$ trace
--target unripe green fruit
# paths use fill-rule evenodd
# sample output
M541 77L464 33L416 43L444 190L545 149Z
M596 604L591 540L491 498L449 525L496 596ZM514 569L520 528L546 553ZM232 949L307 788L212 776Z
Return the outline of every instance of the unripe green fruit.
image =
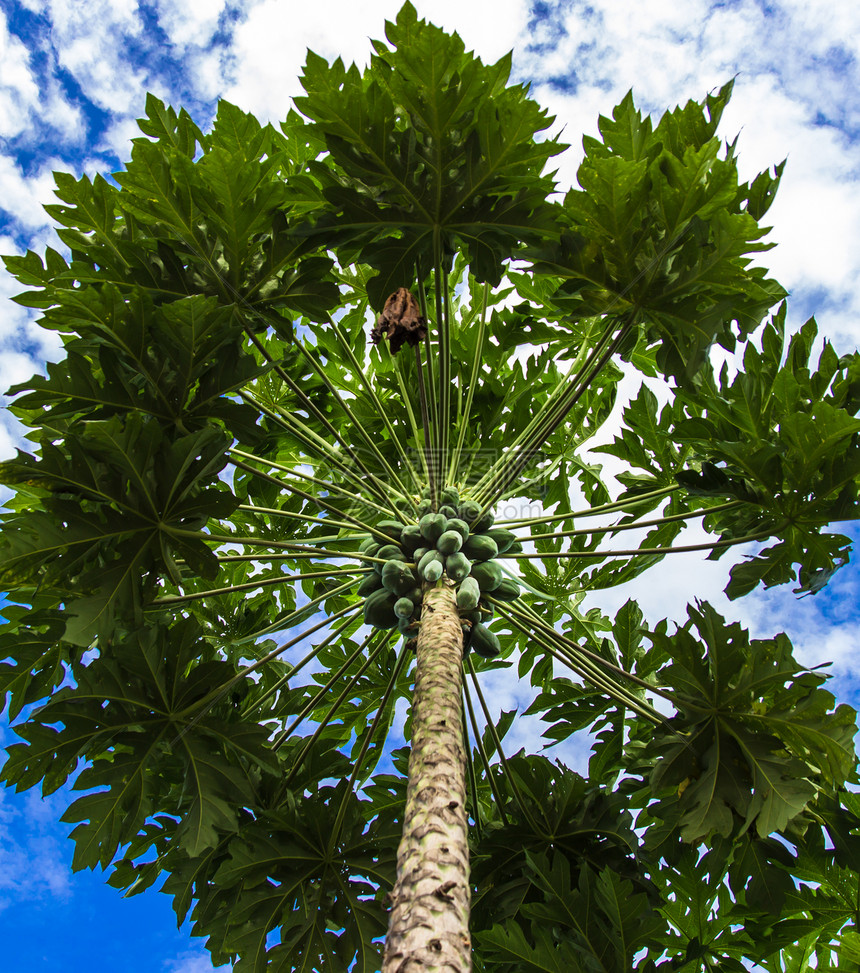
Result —
M414 554L415 550L423 543L418 525L408 525L403 528L400 539L400 546L404 553L410 555Z
M469 535L469 528L467 523L457 517L449 519L446 527L446 531L456 531L462 538L464 542Z
M383 586L394 594L401 595L414 586L416 582L415 575L402 560L393 559L386 562L382 568L381 577Z
M471 568L471 563L467 557L461 552L457 552L447 557L445 565L445 569L450 579L456 582L460 582L469 575Z
M520 592L520 588L516 581L506 578L492 591L492 597L501 601L512 601L519 597Z
M447 530L441 534L436 543L436 547L438 551L445 555L451 555L459 551L463 544L463 538L457 531L451 530Z
M482 591L492 592L500 585L503 579L502 569L498 563L492 561L488 561L473 565L471 575L477 582Z
M426 569L431 563L438 562L441 568L444 564L442 555L434 549L426 553L420 560L417 565L418 575L426 580Z
M469 524L479 516L483 507L475 501L466 501L461 503L458 509L458 517Z
M490 537L485 534L481 534L473 533L468 537L463 546L463 551L466 556L473 560L480 561L486 561L495 557L498 553L498 548L495 541Z
M394 603L396 599L385 588L381 588L367 597L363 611L365 623L381 629L390 629L397 625L398 618L394 611Z
M447 525L447 519L444 515L430 513L423 516L419 522L419 526L422 537L428 542L428 546L434 545L438 539L445 530Z
M461 583L457 591L456 600L458 609L465 611L476 609L478 605L480 597L480 589L478 583L472 576L465 578Z
M357 588L357 594L364 598L382 587L382 580L379 574L372 570L367 572L364 578Z
M385 562L392 560L398 560L402 558L402 553L398 545L391 544L380 547L374 556ZM381 572L383 566L377 563L375 567L377 571Z
M492 511L488 509L473 526L473 531L477 533L486 531L491 527L494 522L494 515Z
M457 507L459 503L459 494L456 488L450 487L446 487L441 494L441 503L444 505L449 505L455 507Z
M498 554L501 555L508 551L517 540L517 535L511 531L504 528L495 527L485 531L484 536L492 538L496 544L498 549Z
M477 624L472 626L470 643L471 648L478 654L485 658L495 658L500 654L501 648L497 636L482 624Z
M398 618L409 618L412 616L414 609L414 605L412 601L409 597L404 596L399 598L394 604L394 611Z
M376 526L376 530L386 535L392 543L399 543L404 525L398 521L388 520L382 520Z

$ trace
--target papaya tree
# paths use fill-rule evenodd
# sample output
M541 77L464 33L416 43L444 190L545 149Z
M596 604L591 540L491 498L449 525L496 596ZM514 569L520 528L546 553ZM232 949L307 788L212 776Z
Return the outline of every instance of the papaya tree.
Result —
M9 593L0 635L0 682L16 734L1 774L8 786L81 791L65 812L75 844L73 868L107 868L110 885L134 895L159 884L219 962L238 970L493 971L672 969L832 969L859 961L860 802L845 786L856 781L855 713L824 688L826 676L798 665L785 634L758 640L699 601L682 624L648 626L633 600L611 617L583 603L589 593L633 580L680 551L703 550L716 559L750 543L727 573L729 597L793 581L799 593L816 593L848 558L850 541L830 525L858 517L860 357L818 344L814 320L788 334L784 289L753 263L783 166L742 183L735 148L715 134L732 84L653 120L628 95L585 141L577 186L557 200L551 160L566 149L524 86L510 83L510 58L488 66L405 4L364 71L309 54L296 107L277 129L222 101L209 132L150 95L127 166L110 178L57 174L57 202L47 206L63 248L6 258L40 324L62 336L65 358L11 391L32 448L0 464L0 480L11 489L0 537L0 588ZM499 678L527 686L549 744L589 732L588 773L503 745L516 714L496 712L488 687ZM620 379L639 375L639 390L621 402ZM717 345L737 367L715 366Z

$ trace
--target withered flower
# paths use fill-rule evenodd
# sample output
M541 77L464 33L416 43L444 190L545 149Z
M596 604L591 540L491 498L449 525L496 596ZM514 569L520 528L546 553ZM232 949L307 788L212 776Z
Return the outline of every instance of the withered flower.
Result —
M423 340L427 333L426 321L420 310L418 303L407 288L401 287L387 298L383 310L370 334L371 341L376 344L384 337L389 340L392 353L397 353L404 342L414 347Z

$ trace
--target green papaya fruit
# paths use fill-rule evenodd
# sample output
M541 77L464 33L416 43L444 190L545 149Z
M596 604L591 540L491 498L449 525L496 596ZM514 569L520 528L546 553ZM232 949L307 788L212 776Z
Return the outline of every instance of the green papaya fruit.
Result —
M415 575L404 562L398 559L392 559L385 563L381 572L382 585L391 592L400 595L411 589L416 583Z
M420 611L421 604L423 596L421 588L418 583L405 593L403 597L408 597L412 602L414 607Z
M423 576L428 565L433 562L437 562L441 565L443 565L443 559L441 554L435 550L428 550L422 558L418 561L417 568L419 576Z
M458 517L469 524L481 514L482 509L482 505L474 501L465 501L458 506Z
M460 550L463 545L463 538L457 531L451 530L447 530L441 534L436 543L436 547L439 552L445 555L450 555L455 553Z
M447 519L444 515L429 513L423 516L419 522L419 526L422 537L428 542L428 546L434 545L438 539L445 530L447 525Z
M357 588L357 595L365 597L382 587L382 579L375 571L371 570L365 574L364 578Z
M391 544L380 547L374 556L385 561L402 558L402 553L398 545ZM379 571L381 571L381 567L378 563L376 566Z
M510 554L522 553L523 549L523 545L520 540L516 540L507 549L505 553Z
M426 582L433 583L437 582L441 577L443 570L443 565L441 560L432 560L425 566L423 573L423 577Z
M457 508L451 505L443 504L439 509L439 513L449 519L457 518Z
M467 522L455 517L448 520L446 531L456 531L462 538L464 542L469 535L469 528Z
M456 601L458 609L465 611L476 609L478 605L480 597L480 590L478 582L473 577L469 576L464 579L460 584L457 590Z
M494 515L492 511L488 510L475 522L472 528L474 532L483 532L489 529L494 524Z
M391 629L397 625L398 617L394 611L395 597L383 587L366 597L363 610L365 624L384 629Z
M502 601L512 601L519 597L520 592L520 588L515 580L508 578L504 578L501 582L491 593L493 598Z
M466 578L469 574L472 566L470 560L461 552L457 552L448 556L445 563L445 569L450 579L455 582L459 582Z
M477 561L487 561L497 556L498 552L498 548L496 542L490 537L485 534L481 534L471 533L463 545L463 552L471 559Z
M459 506L459 494L457 489L453 487L447 487L442 490L441 497L441 503L444 505L449 505L455 507Z
M392 543L400 543L401 534L403 529L403 524L397 521L389 520L383 520L376 524L375 529L387 536Z
M492 538L495 542L497 546L499 556L508 551L517 540L517 535L511 531L504 528L494 527L484 532L483 536Z
M381 545L375 538L369 538L362 542L359 548L359 552L371 556L375 555Z
M394 611L398 618L410 618L414 611L414 605L411 599L406 596L401 596L394 604Z
M418 548L413 552L412 557L416 563L420 563L420 561L431 549L425 546L423 546Z
M423 543L421 536L419 527L416 525L408 525L403 527L400 539L400 546L402 551L411 556L417 548Z
M476 653L485 658L495 658L501 653L501 647L499 641L496 635L492 632L483 624L473 624L471 631L470 646Z
M420 501L417 507L417 513L419 517L427 514L428 513L432 512L432 504L429 499L425 499Z
M498 563L491 561L476 564L472 566L471 575L478 583L481 591L491 592L495 590L503 580L503 575L501 567Z

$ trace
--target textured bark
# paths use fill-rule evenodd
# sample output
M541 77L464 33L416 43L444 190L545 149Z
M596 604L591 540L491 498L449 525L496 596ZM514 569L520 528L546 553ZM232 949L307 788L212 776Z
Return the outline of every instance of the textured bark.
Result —
M416 682L412 708L412 739L403 833L398 851L397 879L391 895L392 904L382 973L468 973L471 969L471 946L468 932L470 899L467 827L465 808L465 759L461 723L462 635L452 587L445 584L425 592L417 649Z

